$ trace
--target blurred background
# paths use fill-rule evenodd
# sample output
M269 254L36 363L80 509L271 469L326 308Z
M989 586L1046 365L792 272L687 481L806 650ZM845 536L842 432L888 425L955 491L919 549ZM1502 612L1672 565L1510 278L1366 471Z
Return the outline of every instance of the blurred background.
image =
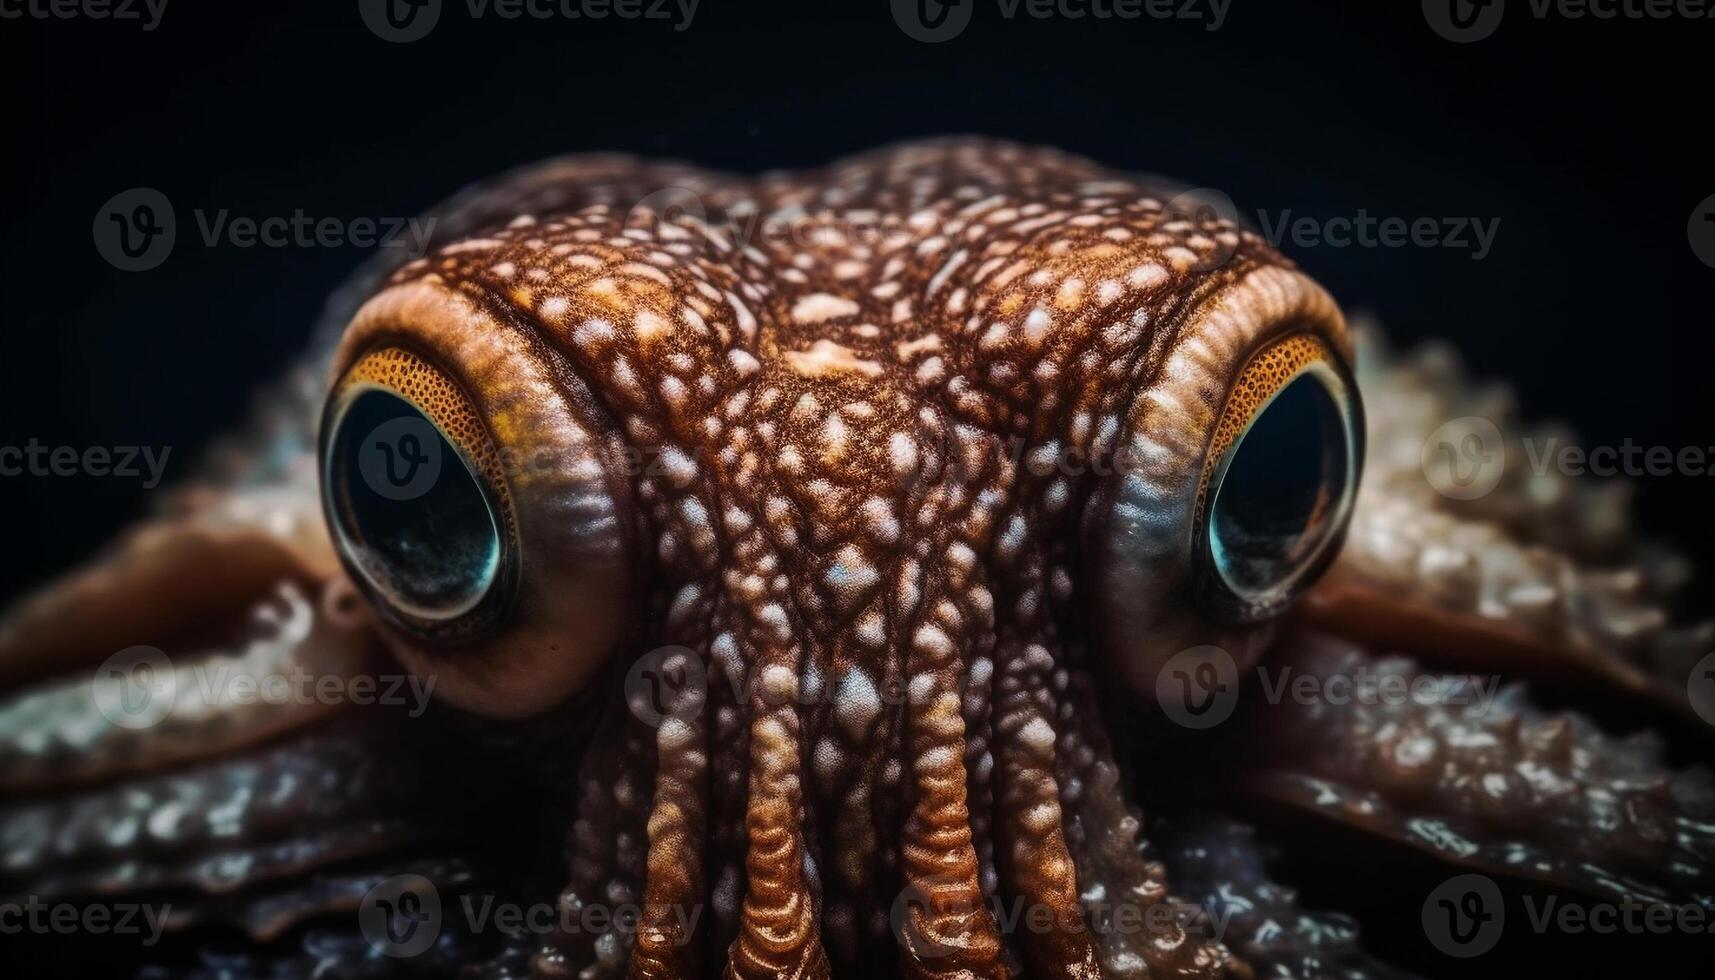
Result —
M963 0L967 26L951 40L923 44L900 27L887 0L775 4L718 0L663 5L666 19L508 19L449 0L425 38L392 44L367 27L356 1L266 5L172 0L156 21L0 19L0 82L7 93L0 271L0 445L173 447L166 480L185 473L209 439L241 417L255 385L275 375L301 345L325 294L370 253L362 247L205 245L196 217L406 218L479 177L548 155L607 148L670 156L737 171L802 166L915 135L973 132L1057 145L1108 163L1224 190L1246 216L1421 218L1497 222L1491 246L1380 247L1282 246L1351 309L1374 311L1397 343L1447 337L1479 376L1511 381L1530 416L1571 421L1591 444L1708 446L1715 442L1711 313L1715 276L1688 244L1687 222L1715 188L1712 111L1715 22L1535 19L1523 3L1485 40L1454 44L1433 30L1418 4L1175 0L1191 19L1009 18L1000 0ZM92 550L149 503L141 478L0 477L0 504L12 519L0 601ZM170 257L150 271L124 272L103 259L91 236L98 212L112 196L139 186L160 190L177 212L178 237ZM1645 524L1706 560L1715 544L1710 477L1672 476L1642 481Z

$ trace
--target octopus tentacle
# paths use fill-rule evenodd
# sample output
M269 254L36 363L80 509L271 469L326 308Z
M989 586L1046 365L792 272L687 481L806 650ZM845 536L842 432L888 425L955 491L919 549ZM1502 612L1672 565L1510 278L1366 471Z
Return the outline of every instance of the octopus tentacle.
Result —
M604 889L618 865L620 802L630 798L629 779L620 772L621 764L628 756L619 740L622 729L606 726L599 728L585 750L577 775L578 799L575 818L566 835L565 848L570 857L569 881L556 900L564 921L582 921L582 910L589 904L604 901ZM534 957L534 967L542 976L618 976L625 951L612 936L604 940L591 930L551 935Z
M1075 670L1067 677L1066 692L1057 721L1063 785L1067 786L1068 836L1080 870L1080 898L1099 941L1105 974L1115 980L1131 977L1211 978L1239 968L1217 936L1189 931L1179 917L1159 914L1171 904L1165 865L1143 853L1142 814L1127 802L1120 788L1120 767L1113 747L1099 725L1100 709L1090 674Z
M1264 749L1251 787L1268 797L1401 841L1450 861L1621 899L1651 902L1707 901L1715 874L1715 780L1708 769L1675 770L1667 763L1661 739L1646 734L1616 739L1574 713L1549 713L1532 706L1516 682L1499 691L1483 689L1496 678L1425 675L1405 657L1378 658L1351 644L1307 634L1289 637L1276 668L1326 684L1330 678L1361 679L1353 697L1257 701L1254 735Z
M911 975L926 977L1003 977L1007 974L1000 962L1000 938L984 901L967 802L964 726L955 672L943 648L938 663L921 663L911 671L913 678L936 678L934 684L913 684L907 753L911 759L917 804L902 827L900 850L905 887L919 900L906 903L909 921L901 924L902 954ZM934 641L914 647L934 660Z
M740 698L747 689L736 649L716 639L712 676L719 678L710 685L714 740L708 854L711 917L706 924L709 934L708 949L717 960L737 941L740 932L744 881L745 803L749 790L744 762L750 757L751 735Z
M700 973L700 950L692 940L697 921L693 913L701 906L705 888L705 865L708 768L706 698L699 690L681 693L694 702L671 711L656 731L658 762L653 806L647 829L649 845L642 910L628 975L633 979L690 976ZM696 656L687 649L683 655Z
M997 830L997 845L1027 913L1045 909L1053 918L1052 928L1027 928L1023 938L1024 956L1034 976L1075 978L1100 975L1098 953L1082 922L1074 861L1066 843L1061 802L1063 791L1055 775L1055 733L1048 720L1055 715L1050 676L1055 666L1047 650L1039 645L1002 642L998 664L995 735L1001 817Z
M384 719L222 762L76 793L0 806L0 892L10 900L31 896L46 900L122 895L141 898L190 894L210 897L201 903L178 900L182 915L167 920L169 929L184 929L207 919L234 921L265 941L309 916L352 907L347 892L330 889L319 903L293 908L290 916L266 912L268 890L326 868L376 862L443 838L454 826L453 809L441 805L419 766L409 762L396 720ZM298 791L306 785L321 789L315 794Z
M1551 468L1534 473L1522 440L1533 435L1541 446L1550 432L1525 426L1505 389L1476 387L1445 348L1430 347L1409 358L1393 357L1372 328L1366 331L1359 364L1373 446L1385 447L1369 460L1344 553L1322 584L1308 596L1300 612L1311 621L1383 646L1402 649L1440 665L1463 669L1485 662L1505 663L1505 673L1547 681L1610 701L1617 691L1655 721L1665 711L1681 730L1706 735L1708 730L1691 715L1685 692L1690 669L1715 640L1715 620L1681 628L1672 623L1667 606L1687 576L1683 562L1659 548L1641 546L1627 511L1627 485L1616 481L1577 481ZM1468 496L1452 485L1450 497L1431 484L1433 437L1441 426L1474 417L1494 426L1484 475L1495 482L1490 492Z
M1150 829L1156 844L1150 849L1167 864L1179 886L1202 910L1190 927L1217 936L1255 967L1259 976L1317 978L1321 980L1410 980L1411 975L1379 961L1360 945L1358 923L1348 915L1304 907L1294 890L1271 879L1266 868L1274 849L1265 847L1253 828L1222 817L1200 813L1194 820L1152 821Z
M0 786L16 792L42 792L66 785L114 779L234 752L326 719L337 706L321 698L241 698L225 682L231 678L350 678L382 663L369 616L335 558L319 513L309 459L304 458L278 481L225 492L199 482L178 489L171 504L93 561L17 604L0 621L0 684L18 685L0 699ZM108 696L135 680L95 674L103 660L119 674L144 668L107 659L134 655L152 672L148 715L115 712Z
M220 638L221 630L242 625L248 604L266 597L280 582L293 582L314 588L341 575L321 519L309 460L301 457L290 478L227 495L198 484L179 490L166 510L125 535L103 554L54 583L25 597L0 616L0 686L23 685L96 664L120 649L141 643L170 648ZM184 584L199 580L203 586L186 594Z
M357 594L342 577L330 581L318 596L306 596L296 584L285 581L253 609L255 634L229 649L198 651L194 660L163 661L164 673L153 681L171 702L146 728L117 713L104 697L108 678L77 675L22 693L0 707L0 789L36 792L66 784L112 779L180 763L222 755L310 725L339 711L337 702L295 697L261 701L220 686L227 677L349 677L378 662L374 640L364 619L355 613Z
M731 978L789 977L811 980L828 977L830 969L819 936L819 899L809 872L803 831L805 812L798 745L801 732L795 707L789 705L757 711L751 725L750 796L745 817L748 837L746 894L738 939L730 951L725 975ZM796 689L796 673L776 673L790 682L789 698ZM772 681L765 667L764 686Z

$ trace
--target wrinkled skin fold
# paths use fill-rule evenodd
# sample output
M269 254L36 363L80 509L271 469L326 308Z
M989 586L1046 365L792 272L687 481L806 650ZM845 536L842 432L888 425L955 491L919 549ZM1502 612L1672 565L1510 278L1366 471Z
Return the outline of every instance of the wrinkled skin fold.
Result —
M24 599L0 621L0 897L173 902L162 946L100 953L160 968L150 976L945 977L1389 977L1410 975L1358 934L1359 897L1315 908L1272 876L1276 825L1377 842L1433 866L1600 899L1710 906L1715 890L1715 793L1706 770L1710 733L1687 704L1687 677L1715 637L1664 612L1687 573L1677 558L1639 543L1620 490L1512 469L1478 499L1444 497L1423 476L1424 442L1449 418L1487 416L1513 439L1526 431L1503 394L1470 385L1444 350L1401 358L1255 234L1212 213L1173 207L1176 190L1052 150L947 139L880 150L815 171L744 178L623 157L564 157L478 185L436 211L434 248L402 266L372 265L332 299L312 350L198 477L88 566ZM496 573L453 613L400 601L365 535L375 528L337 458L344 408L370 390L399 391L447 438L444 468L467 467L494 519ZM1246 593L1211 565L1223 462L1281 379L1308 367L1363 394L1349 440L1354 505L1319 496L1290 587ZM397 874L423 875L448 907L467 894L555 904L558 927L518 938L470 932L456 915L420 956L388 958L360 933L358 911L370 886ZM193 672L224 664L239 672L434 678L424 706L202 698ZM115 651L141 643L166 650L185 679L159 722L134 729L104 714L90 675ZM1481 707L1269 697L1282 673L1321 682L1356 674L1494 685ZM1235 669L1232 719L1206 732L1173 724L1158 682L1182 650L1217 646ZM566 928L615 905L639 909L636 927ZM1148 928L1103 928L1116 904L1150 914ZM1023 927L1006 909L1044 913Z

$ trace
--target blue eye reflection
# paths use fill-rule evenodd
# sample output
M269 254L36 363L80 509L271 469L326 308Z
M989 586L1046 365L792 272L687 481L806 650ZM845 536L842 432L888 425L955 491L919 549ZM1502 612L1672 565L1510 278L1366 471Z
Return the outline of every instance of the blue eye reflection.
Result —
M1353 418L1344 401L1349 395L1343 383L1324 367L1312 366L1290 381L1260 410L1229 452L1211 503L1209 532L1210 553L1217 574L1237 596L1250 600L1276 598L1290 588L1314 563L1329 538L1339 530L1351 493L1355 467Z
M482 483L456 448L416 406L387 389L371 387L358 390L335 419L325 461L329 511L337 537L368 589L396 610L417 619L446 622L476 608L497 580L504 554L500 526Z

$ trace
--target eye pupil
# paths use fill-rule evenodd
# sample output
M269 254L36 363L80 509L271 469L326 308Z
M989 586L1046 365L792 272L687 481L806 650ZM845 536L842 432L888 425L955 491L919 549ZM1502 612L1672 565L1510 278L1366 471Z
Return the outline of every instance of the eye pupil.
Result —
M1338 526L1337 513L1348 493L1352 464L1348 419L1322 371L1309 369L1285 385L1257 415L1231 451L1214 496L1210 514L1209 543L1215 570L1230 589L1244 599L1269 599L1289 588L1312 563Z
M330 512L346 553L367 585L401 612L430 621L451 620L473 609L494 585L502 563L502 540L494 509L480 481L464 457L416 406L389 390L365 387L353 395L335 420L326 460Z

